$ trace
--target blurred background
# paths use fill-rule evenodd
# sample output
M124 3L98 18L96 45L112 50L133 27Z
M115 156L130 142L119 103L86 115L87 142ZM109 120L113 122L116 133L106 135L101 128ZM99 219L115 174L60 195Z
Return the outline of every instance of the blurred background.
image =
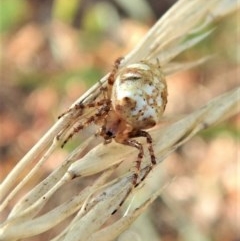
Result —
M0 179L1 181L20 159L56 121L58 116L75 100L91 86L110 70L115 59L126 54L133 48L149 29L176 1L138 0L133 1L121 0L110 1L106 0L0 0L0 62ZM180 226L187 221L196 224L196 231L192 230L193 238L200 234L203 240L230 241L240 241L240 236L239 177L238 162L239 148L239 127L240 115L201 133L165 160L165 168L171 177L177 176L177 180L169 185L164 192L167 198L159 198L147 213L149 222L152 226L152 240L170 241L175 240L185 240ZM197 68L167 77L169 92L169 100L165 116L174 117L188 113L205 104L211 99L239 85L239 31L237 31L237 21L239 17L237 13L222 22L218 21L218 26L210 37L196 47L179 56L178 60L193 60L217 52L216 58ZM58 150L54 157L43 166L42 176L46 176L58 164L58 160L68 152L68 148ZM140 231L136 225L128 236L135 235L133 240L146 240L140 238L144 228ZM32 183L37 182L43 177L39 176ZM80 142L80 136L73 141ZM44 240L38 237L30 240ZM166 203L166 199L172 201Z

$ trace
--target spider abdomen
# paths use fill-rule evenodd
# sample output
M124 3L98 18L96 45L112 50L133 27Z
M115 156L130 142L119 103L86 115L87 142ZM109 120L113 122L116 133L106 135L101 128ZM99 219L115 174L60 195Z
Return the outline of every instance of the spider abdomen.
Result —
M164 76L159 66L146 62L148 61L143 61L138 63L130 65L124 68L120 69L115 77L115 81L112 90L112 105L114 110L119 117L119 118L123 119L135 129L146 129L152 127L160 122L163 113L167 102L167 88Z

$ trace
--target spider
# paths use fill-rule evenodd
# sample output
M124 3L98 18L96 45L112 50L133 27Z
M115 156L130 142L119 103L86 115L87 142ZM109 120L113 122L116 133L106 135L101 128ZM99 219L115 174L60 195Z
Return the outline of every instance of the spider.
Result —
M137 137L144 137L148 145L148 149L150 156L151 162L148 173L156 163L156 157L154 153L152 137L146 130L154 126L159 123L166 106L167 100L167 87L164 76L158 62L156 65L145 60L121 68L121 62L123 58L118 58L115 62L112 70L107 79L107 87L101 88L102 96L101 100L95 100L91 103L85 105L82 103L77 104L73 109L80 109L82 114L85 109L91 108L95 109L94 113L83 122L76 126L63 143L62 147L77 133L92 123L102 126L97 134L103 137L105 144L109 143L113 140L124 145L130 146L138 149L138 155L136 161L135 170L132 177L132 186L135 187L147 176L147 174L138 182L139 175L141 168L141 164L144 153L142 144L135 139ZM61 117L70 111L68 111L59 116Z

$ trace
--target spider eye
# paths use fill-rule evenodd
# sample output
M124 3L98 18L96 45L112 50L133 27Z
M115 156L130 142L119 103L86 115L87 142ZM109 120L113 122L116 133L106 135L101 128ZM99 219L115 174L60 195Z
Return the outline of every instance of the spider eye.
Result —
M106 133L107 136L109 137L113 137L113 131L112 133L109 129Z

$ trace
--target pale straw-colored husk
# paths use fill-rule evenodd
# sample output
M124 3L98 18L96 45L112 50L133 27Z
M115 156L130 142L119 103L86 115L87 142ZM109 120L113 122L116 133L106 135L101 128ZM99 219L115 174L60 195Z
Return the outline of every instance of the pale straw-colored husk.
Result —
M67 226L53 240L57 241L62 240L102 241L113 240L131 225L161 193L164 185L160 183L153 191L149 192L147 188L148 178L144 180L142 184L131 192L129 200L139 193L144 193L141 201L129 208L124 215L111 222L106 222L112 217L112 213L119 208L119 204L131 187L131 166L137 154L137 150L113 142L104 146L101 139L97 140L94 135L71 152L51 174L40 183L32 188L21 200L17 202L0 228L0 240L17 240L31 237L51 229L67 218L72 217ZM209 60L209 56L187 63L174 63L170 62L174 57L201 41L214 32L214 29L206 28L211 24L236 11L239 6L236 1L224 0L180 0L149 30L147 34L131 52L126 55L120 67L122 67L143 59L152 60L158 59L163 70L166 75L190 68ZM155 151L158 163L150 173L151 179L159 180L161 169L160 163L171 153L199 132L219 122L236 115L239 111L240 89L238 88L213 99L205 105L180 119L172 122L164 128L158 127L149 131L153 138ZM1 184L0 188L1 200L0 211L4 212L10 202L23 187L30 181L33 176L37 175L43 164L60 146L66 133L77 122L91 114L87 112L81 117L76 110L67 114L58 120L35 145L18 163ZM55 207L43 214L39 214L50 198L66 184L71 183L76 177L81 177L80 181L86 177L102 172L92 185L86 187L76 195L70 197L60 205ZM88 103L97 98L100 92L101 85L105 85L106 75L95 85L75 102L72 107L78 102ZM17 178L24 168L34 162L34 166L20 183L16 183ZM121 175L110 181L109 177L117 170L123 168ZM150 162L146 154L141 175L144 175L144 167ZM125 169L121 166L126 159L129 164Z

